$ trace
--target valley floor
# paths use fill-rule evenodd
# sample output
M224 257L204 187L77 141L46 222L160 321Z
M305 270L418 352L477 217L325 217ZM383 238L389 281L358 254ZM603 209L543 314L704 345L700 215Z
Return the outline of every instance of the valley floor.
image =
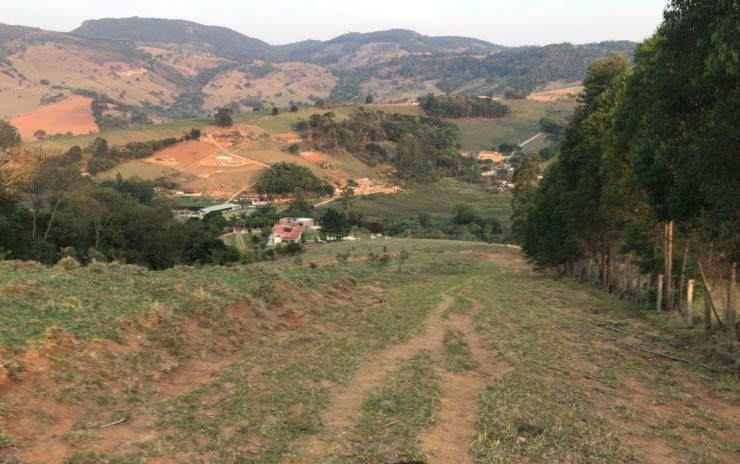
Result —
M470 242L393 239L315 246L300 258L238 268L180 268L156 273L129 266L103 265L67 271L41 268L20 263L0 263L0 356L5 366L0 379L0 463L173 463L177 462L278 463L530 463L563 462L733 463L740 459L740 387L730 369L708 358L699 331L681 329L680 319L645 311L617 298L569 281L555 280L532 271L516 249ZM636 346L690 360L681 364L635 350ZM391 256L390 264L368 265L369 253Z

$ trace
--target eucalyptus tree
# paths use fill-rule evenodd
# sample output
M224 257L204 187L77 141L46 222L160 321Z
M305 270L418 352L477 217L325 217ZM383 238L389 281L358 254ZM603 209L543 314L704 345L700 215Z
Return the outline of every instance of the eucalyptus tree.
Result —
M604 201L604 194L613 194L608 190L609 182L614 182L614 169L611 165L610 135L613 111L620 100L625 76L629 71L629 63L625 55L614 55L593 62L584 81L584 89L579 96L579 104L570 125L566 129L557 160L546 170L540 188L535 196L534 205L528 216L526 227L516 225L517 233L523 236L523 250L535 263L546 266L564 264L591 257L599 259L602 265L602 274L606 283L608 264L614 249L614 238L611 232L613 217Z
M731 264L740 258L740 128L740 90L737 36L740 2L723 0L672 0L665 11L663 22L654 36L639 47L635 55L635 71L629 81L622 116L632 140L634 179L644 191L656 219L665 224L665 265L668 307L671 307L673 223L693 228L698 224L705 239L715 244Z

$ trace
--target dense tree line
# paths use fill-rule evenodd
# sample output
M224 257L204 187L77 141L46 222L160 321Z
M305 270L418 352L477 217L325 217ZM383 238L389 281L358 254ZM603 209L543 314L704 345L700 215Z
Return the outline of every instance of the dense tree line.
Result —
M736 264L740 257L740 98L737 29L740 13L739 2L672 0L665 11L664 20L654 36L641 43L635 54L634 67L623 54L592 62L573 119L565 132L557 160L549 166L535 193L532 189L532 164L526 162L515 177L514 232L530 259L540 266L563 266L565 270L583 269L578 263L597 263L602 284L613 290L615 261L626 256L646 274L665 274L663 305L671 310L681 298L684 273L702 278L702 284L710 284L702 270L712 268L734 286ZM729 297L725 302L728 337L734 339L734 304ZM673 253L678 243L683 253ZM683 269L679 278L677 265Z
M344 120L336 122L334 113L315 114L310 117L308 122L299 123L295 128L319 149L328 151L342 149L353 154L371 166L381 163L390 163L396 168L399 178L411 182L425 182L432 181L440 177L460 175L466 166L474 162L471 159L460 155L457 146L458 127L435 118L386 113L382 111L369 111L361 108Z
M179 264L199 264L232 262L241 259L238 250L227 246L218 238L226 224L225 219L219 215L206 216L203 220L195 219L182 223L173 219L172 206L168 201L154 197L153 183L135 178L124 180L120 178L97 185L80 174L81 151L78 147L60 156L52 157L21 147L15 147L5 154L0 187L0 257L7 259L31 259L46 263L54 263L62 256L71 256L81 261L114 259L160 269Z
M508 114L510 110L509 107L501 103L490 98L481 98L473 96L464 96L442 95L436 96L430 93L423 97L418 98L419 103L428 116L443 118L464 118L471 117L494 118L499 118Z
M331 195L334 190L331 185L315 176L308 168L292 163L281 162L273 165L262 173L256 183L255 188L258 193L272 196L292 194L299 188L302 192L309 192L318 195Z

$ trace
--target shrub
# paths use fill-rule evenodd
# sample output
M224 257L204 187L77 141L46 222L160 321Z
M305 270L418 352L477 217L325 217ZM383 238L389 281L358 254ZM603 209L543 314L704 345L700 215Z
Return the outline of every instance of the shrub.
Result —
M70 256L66 256L58 261L54 266L54 270L71 270L79 268L82 265L75 258Z

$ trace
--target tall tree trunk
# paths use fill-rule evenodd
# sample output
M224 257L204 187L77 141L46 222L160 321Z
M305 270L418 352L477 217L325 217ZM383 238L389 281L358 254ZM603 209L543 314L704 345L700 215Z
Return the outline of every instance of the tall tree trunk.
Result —
M606 290L608 287L608 278L609 256L608 250L602 239L602 259L601 268L602 288Z
M41 201L38 195L30 194L31 200L32 224L32 239L35 240L38 232L38 222L39 212L41 204Z
M50 233L51 228L53 224L55 217L59 207L64 199L66 195L61 195L61 194L57 196L46 230L44 234L43 240L46 241Z
M618 277L617 268L617 264L618 264L616 256L611 256L610 259L611 266L610 269L609 289L609 293L613 293L616 292L617 281Z
M625 265L625 281L626 279L625 291L628 301L633 301L633 286L631 270L631 265L633 253L631 251L627 257Z
M101 221L97 218L94 218L93 221L95 233L95 248L98 249L99 247L100 238L103 225Z
M711 318L712 318L710 299L708 295L708 290L705 286L704 291L704 325L705 335L708 336L711 334L712 328Z
M650 304L649 295L650 297L651 286L652 274L648 273L647 276L646 290L645 292L644 303L646 308L649 308Z
M736 314L735 301L737 262L732 262L730 269L730 276L728 284L727 302L726 309L727 336L727 340L729 343L733 343L737 341L736 321Z
M712 299L711 292L711 284L708 280L701 264L699 261L699 268L702 279L705 289L705 297L710 307L716 318L718 324L721 329L722 323L717 312ZM709 264L711 265L711 261ZM711 320L710 323L711 326Z

